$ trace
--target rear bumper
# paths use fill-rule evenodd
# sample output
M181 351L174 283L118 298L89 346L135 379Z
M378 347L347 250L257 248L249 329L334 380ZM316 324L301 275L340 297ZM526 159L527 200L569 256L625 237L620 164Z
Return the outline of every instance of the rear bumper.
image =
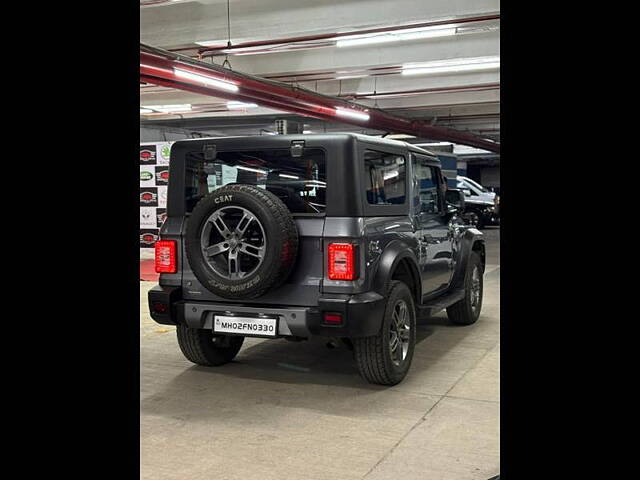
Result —
M212 329L214 315L234 315L246 317L256 317L263 315L278 318L278 335L282 337L289 336L307 338L313 336L348 337L359 337L375 335L379 331L384 313L385 298L374 292L355 295L323 295L318 298L318 305L313 307L303 307L247 305L236 303L198 302L182 299L181 287L171 287L155 286L148 293L150 316L158 323L166 325L185 325L191 328ZM323 322L325 312L330 313L341 313L343 321L338 325L328 325Z

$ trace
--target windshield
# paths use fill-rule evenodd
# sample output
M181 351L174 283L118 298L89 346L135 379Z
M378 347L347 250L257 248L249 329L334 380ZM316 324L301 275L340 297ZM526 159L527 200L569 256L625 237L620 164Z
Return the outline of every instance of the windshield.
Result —
M460 177L462 180L474 186L481 191L485 193L489 193L489 190L484 187L471 179L466 177Z
M186 155L185 195L187 212L191 212L197 202L206 195L225 185L232 184L249 184L268 190L282 200L292 213L324 213L326 206L326 175L325 152L320 149L305 149L302 157L292 157L289 149L273 149L269 150L230 152L218 152L215 160L204 160L203 152L191 152Z

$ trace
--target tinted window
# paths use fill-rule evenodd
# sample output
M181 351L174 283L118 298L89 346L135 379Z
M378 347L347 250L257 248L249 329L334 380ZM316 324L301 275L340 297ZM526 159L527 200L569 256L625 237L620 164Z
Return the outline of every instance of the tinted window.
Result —
M384 205L405 204L406 176L406 172L405 159L402 155L392 154L370 150L366 150L364 157L364 165L365 183L368 203L374 205Z
M425 213L437 213L440 211L438 199L438 189L437 170L433 167L429 166L423 158L417 156L413 156L415 164L413 169L414 175L414 187L419 194L415 197L415 202L419 202L419 211Z
M204 160L203 152L191 152L186 155L186 164L185 195L187 212L191 212L198 201L206 195L225 185L232 184L249 184L268 190L280 198L292 213L324 213L326 205L326 168L324 151L320 149L305 149L302 157L292 157L289 149L233 152L218 152L215 160Z

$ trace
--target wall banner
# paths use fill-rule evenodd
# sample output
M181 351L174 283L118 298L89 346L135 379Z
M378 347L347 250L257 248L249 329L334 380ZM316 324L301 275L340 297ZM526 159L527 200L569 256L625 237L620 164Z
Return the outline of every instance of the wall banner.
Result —
M169 177L170 149L173 142L160 142L156 143L140 143L140 155L139 159L140 171L140 249L153 249L155 243L159 237L159 231L166 217L167 188Z

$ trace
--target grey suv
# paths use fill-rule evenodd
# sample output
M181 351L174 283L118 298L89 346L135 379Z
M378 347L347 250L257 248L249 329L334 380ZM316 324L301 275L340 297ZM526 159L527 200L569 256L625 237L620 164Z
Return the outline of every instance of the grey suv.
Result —
M151 317L160 324L176 325L179 346L187 359L199 365L216 366L232 361L247 336L304 340L316 335L342 341L352 350L361 375L369 382L386 385L399 384L410 368L416 342L416 317L446 309L452 323L467 325L476 322L481 311L485 249L482 233L463 224L456 214L464 209L464 194L447 188L438 160L432 153L407 143L354 134L325 134L240 137L180 141L172 144L166 220L156 244L156 270L160 272L159 285L148 292Z

